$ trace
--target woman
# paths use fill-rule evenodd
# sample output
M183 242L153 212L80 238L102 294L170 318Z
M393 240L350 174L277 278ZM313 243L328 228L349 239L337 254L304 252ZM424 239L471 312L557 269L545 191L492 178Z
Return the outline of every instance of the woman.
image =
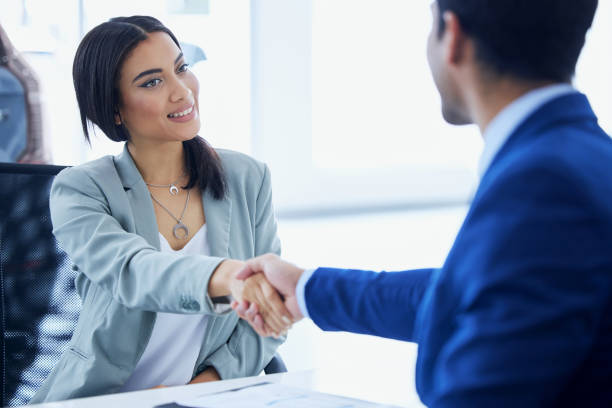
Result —
M270 175L266 166L244 155L224 150L214 151L199 135L198 82L184 61L178 41L170 31L153 17L138 16L115 18L94 28L84 37L74 58L73 77L85 136L89 141L88 120L114 141L126 141L123 152L61 171L52 186L50 203L54 234L75 264L78 275L75 282L83 302L81 314L67 350L31 403L213 380L258 374L272 357L282 339L263 339L226 307L213 301L217 298L251 299L290 316L276 293L262 277L242 283L232 278L244 264L229 258L246 259L263 253L280 251L271 201ZM287 329L287 318L271 322L268 329L278 334Z

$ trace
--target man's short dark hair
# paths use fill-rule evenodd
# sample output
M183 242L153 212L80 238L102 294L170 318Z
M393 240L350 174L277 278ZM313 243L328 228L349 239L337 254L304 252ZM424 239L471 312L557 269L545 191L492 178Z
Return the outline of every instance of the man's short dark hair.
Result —
M440 36L445 28L443 17L444 11L451 11L456 14L464 31L476 42L476 58L487 69L497 74L525 80L548 80L556 82L570 82L573 76L578 58L585 41L585 36L592 23L598 0L437 0L440 13Z

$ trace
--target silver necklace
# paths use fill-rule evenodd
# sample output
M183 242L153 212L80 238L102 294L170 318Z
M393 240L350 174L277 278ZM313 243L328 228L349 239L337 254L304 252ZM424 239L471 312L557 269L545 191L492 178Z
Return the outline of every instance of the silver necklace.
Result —
M187 207L190 195L190 190L188 190L186 199L184 207L181 214L179 218L178 218L166 207L150 193L153 200L173 218L177 223L173 228L173 234L175 238L180 239L186 239L189 235L189 229L182 221L184 215ZM185 233L181 237L178 232L181 230Z
M171 183L170 184L162 185L147 183L145 182L146 185L151 187L162 188L169 188L169 191L171 195L177 195L179 191L178 187L176 185L180 179L183 175L178 178L178 179Z

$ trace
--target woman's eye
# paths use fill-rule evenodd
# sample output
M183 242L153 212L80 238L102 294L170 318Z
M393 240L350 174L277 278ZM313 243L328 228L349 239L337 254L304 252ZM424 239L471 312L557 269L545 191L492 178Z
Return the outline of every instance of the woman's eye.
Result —
M188 70L189 66L189 64L187 63L185 63L183 64L179 67L177 72L184 72Z
M161 79L156 78L148 81L141 85L141 87L147 88L151 88L157 86L160 82L161 84Z

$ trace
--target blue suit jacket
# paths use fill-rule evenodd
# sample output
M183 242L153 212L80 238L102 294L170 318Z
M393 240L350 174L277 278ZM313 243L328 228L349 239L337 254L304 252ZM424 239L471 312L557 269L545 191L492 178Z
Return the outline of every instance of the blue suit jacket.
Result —
M419 346L416 378L418 391L424 403L434 407L481 407L612 406L612 140L601 130L585 96L575 93L557 98L541 107L520 125L494 159L482 180L463 225L442 268L388 273L318 268L304 288L310 318L322 329L351 331L417 342Z

